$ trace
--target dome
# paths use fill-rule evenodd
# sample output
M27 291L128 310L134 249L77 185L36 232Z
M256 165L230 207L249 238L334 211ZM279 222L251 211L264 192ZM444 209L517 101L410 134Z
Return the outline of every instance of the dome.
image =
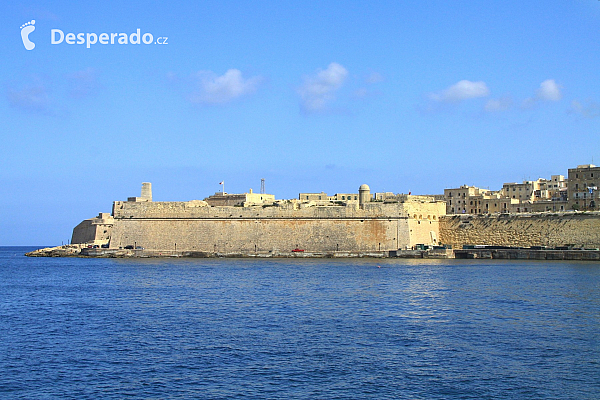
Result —
M359 188L359 192L362 191L370 191L370 187L366 184L362 184Z

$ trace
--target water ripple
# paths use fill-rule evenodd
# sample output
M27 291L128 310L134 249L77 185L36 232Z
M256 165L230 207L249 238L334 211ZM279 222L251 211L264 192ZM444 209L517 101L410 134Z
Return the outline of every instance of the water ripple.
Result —
M18 256L14 249L0 248L0 335L2 342L0 397L11 399L112 399L133 398L156 399L337 399L360 398L385 399L595 399L600 391L600 298L600 264L566 263L407 260L146 260L30 259Z

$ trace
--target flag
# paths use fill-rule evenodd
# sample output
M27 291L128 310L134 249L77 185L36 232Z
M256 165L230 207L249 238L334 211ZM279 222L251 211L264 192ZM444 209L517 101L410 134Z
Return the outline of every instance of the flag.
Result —
M223 185L224 183L224 181L222 181L218 184Z

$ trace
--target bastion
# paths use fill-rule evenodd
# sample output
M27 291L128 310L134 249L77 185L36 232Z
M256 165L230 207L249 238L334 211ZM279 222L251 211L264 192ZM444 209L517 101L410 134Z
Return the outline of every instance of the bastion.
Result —
M115 250L124 249L139 249L149 253L189 252L218 254L288 253L293 251L318 252L382 252L401 249L412 249L416 244L437 245L439 241L439 220L445 213L445 203L426 196L408 196L400 200L373 201L368 185L361 185L357 197L348 196L348 201L327 201L277 200L271 195L258 196L250 191L247 196L222 193L203 200L193 200L185 202L152 201L151 183L143 183L142 197L131 197L126 201L114 201L111 215L102 213L97 217L84 221L73 229L72 244L87 244ZM236 199L240 201L232 206L212 206L209 204L228 204Z

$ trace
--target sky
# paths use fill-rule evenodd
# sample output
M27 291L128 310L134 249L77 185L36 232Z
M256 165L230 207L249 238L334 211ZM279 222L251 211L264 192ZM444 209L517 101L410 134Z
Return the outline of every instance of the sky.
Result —
M220 190L222 180L229 194L260 190L260 179L265 179L266 191L280 199L297 198L299 192L349 193L365 183L375 192L434 194L465 184L498 190L504 183L563 175L580 164L600 163L600 0L493 1L255 1L15 1L0 5L0 188L0 245L56 245L69 242L74 225L101 212L111 212L112 202L140 195L141 182L152 182L154 201L185 201L204 198Z

